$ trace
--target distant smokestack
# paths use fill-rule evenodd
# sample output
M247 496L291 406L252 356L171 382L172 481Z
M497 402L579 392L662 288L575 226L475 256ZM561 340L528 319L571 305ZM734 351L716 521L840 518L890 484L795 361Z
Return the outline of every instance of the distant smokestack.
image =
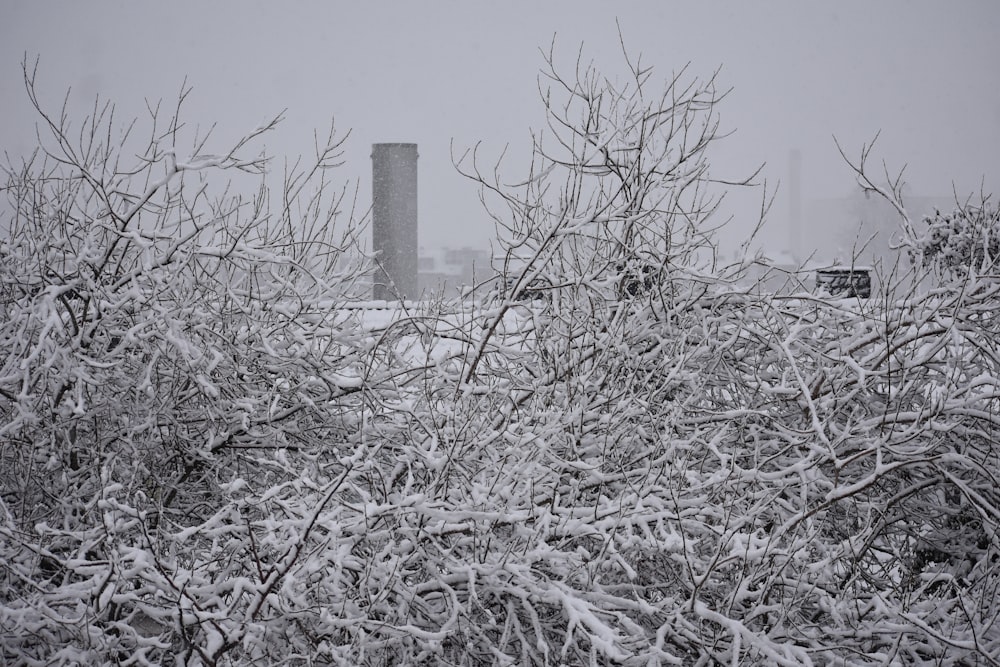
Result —
M373 145L372 155L373 167L373 249L381 266L376 270L373 297L378 300L415 299L418 295L417 169L417 145L408 143L382 143Z
M800 263L803 259L802 254L802 217L801 184L802 156L800 150L796 149L790 152L790 175L789 188L790 198L789 221L789 233L790 251L795 261Z

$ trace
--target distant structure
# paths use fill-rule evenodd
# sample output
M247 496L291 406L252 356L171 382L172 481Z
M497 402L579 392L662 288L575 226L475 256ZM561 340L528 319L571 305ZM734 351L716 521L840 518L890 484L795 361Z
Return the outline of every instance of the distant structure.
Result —
M417 190L417 145L410 143L379 143L372 146L373 187L372 220L373 246L379 266L374 277L373 298L377 300L413 300L419 298L418 265Z
M902 262L902 269L909 265L905 252L901 254L898 245L902 235L901 221L896 209L880 196L856 191L845 197L817 199L805 202L804 216L809 226L808 245L803 249L806 256L812 253L812 258L818 267L834 265L865 265L887 274L897 262ZM955 198L916 196L904 191L904 201L908 214L918 233L924 230L923 218L936 210L951 211L955 206Z
M871 297L872 290L871 269L867 267L853 266L833 266L816 270L815 286L817 290L822 290L835 297L867 299Z
M802 154L797 148L790 152L790 167L789 192L790 198L789 221L789 228L790 252L796 261L802 260L802 210L801 188Z
M448 247L442 248L421 248L419 255L419 278L422 292L428 294L452 296L457 292L493 277L495 273L491 265L489 251L466 246L459 248Z

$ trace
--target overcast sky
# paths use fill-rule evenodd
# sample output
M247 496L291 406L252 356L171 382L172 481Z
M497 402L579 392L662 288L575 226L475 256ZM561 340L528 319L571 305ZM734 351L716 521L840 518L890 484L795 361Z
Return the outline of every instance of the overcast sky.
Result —
M42 99L57 105L70 86L74 106L101 94L117 102L119 116L141 114L145 99L172 98L186 76L194 89L185 115L190 122L219 123L220 138L249 130L267 116L288 108L285 127L267 141L269 152L279 155L308 152L314 128L325 129L333 116L341 128L352 130L342 177L360 180L362 196L370 197L371 143L393 141L419 143L421 245L485 245L493 230L480 208L476 190L452 168L449 145L462 149L482 140L486 156L496 156L510 143L510 173L526 160L530 129L544 123L535 77L543 63L538 50L556 38L557 53L572 56L583 42L585 55L613 74L621 68L616 18L629 48L663 77L690 62L690 72L707 76L721 66L720 84L734 90L719 110L724 129L735 130L712 160L714 175L735 178L766 162L764 174L772 185L788 181L790 150L802 151L804 198L844 196L854 181L836 153L832 135L853 152L881 130L878 153L892 168L905 165L913 194L940 195L978 191L982 178L989 192L1000 177L1000 2L989 0L950 2L904 0L815 2L792 0L755 2L359 2L36 2L0 0L0 147L15 155L32 148L34 118L29 114L20 71L21 58L39 56ZM771 214L769 237L779 246L785 243L788 207L787 189L780 191ZM732 212L742 221L755 215L748 201Z

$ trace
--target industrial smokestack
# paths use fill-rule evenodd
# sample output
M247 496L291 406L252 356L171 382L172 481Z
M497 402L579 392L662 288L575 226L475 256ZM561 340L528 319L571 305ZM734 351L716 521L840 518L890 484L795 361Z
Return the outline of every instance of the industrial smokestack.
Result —
M418 295L417 169L417 145L408 143L382 143L373 145L372 155L373 167L373 203L372 214L373 246L379 266L376 270L373 297L378 300L415 299Z
M790 195L789 230L790 252L795 262L803 261L802 252L802 217L801 184L802 156L800 150L796 149L790 152L790 176L789 191Z

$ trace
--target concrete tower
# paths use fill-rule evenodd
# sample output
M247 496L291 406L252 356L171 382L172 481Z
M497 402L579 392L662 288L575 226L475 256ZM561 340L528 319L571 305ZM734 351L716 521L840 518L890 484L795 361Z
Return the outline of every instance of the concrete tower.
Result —
M809 256L811 252L804 252L802 233L802 211L801 188L802 154L798 149L793 149L790 154L790 168L789 193L790 197L789 218L789 250L796 263L800 263L806 258L802 255Z
M373 167L373 207L372 212L373 248L381 268L376 269L373 297L378 300L415 299L419 296L418 271L417 190L417 145L408 143L373 143L372 155Z

